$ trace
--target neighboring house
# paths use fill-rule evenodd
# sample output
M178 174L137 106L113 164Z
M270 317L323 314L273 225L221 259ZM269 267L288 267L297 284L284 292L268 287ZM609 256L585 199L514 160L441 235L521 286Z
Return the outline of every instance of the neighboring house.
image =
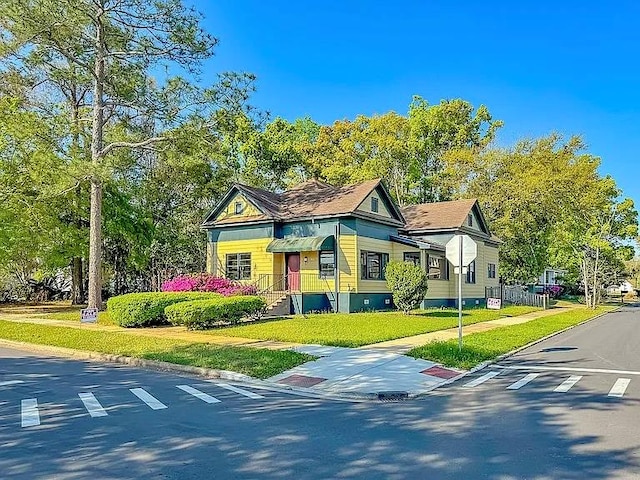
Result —
M608 295L613 296L618 296L623 295L627 293L632 293L636 291L633 286L628 280L624 280L620 285L614 285L607 287L606 291Z
M556 269L548 267L544 270L543 274L539 277L538 284L539 285L547 287L548 286L559 285L561 284L560 280L562 276L566 274L565 270Z
M379 179L338 188L316 180L310 180L279 194L239 184L233 186L218 205L207 217L202 226L208 233L207 268L209 273L256 284L260 292L284 299L289 310L296 313L312 311L333 310L344 312L391 308L392 296L386 285L384 274L386 264L391 260L410 261L422 266L429 274L429 290L423 306L455 306L457 296L455 277L445 257L445 244L456 233L466 233L478 242L478 257L467 273L463 290L466 305L484 303L485 286L498 286L498 239L492 237L476 200L468 200L418 205L399 209Z

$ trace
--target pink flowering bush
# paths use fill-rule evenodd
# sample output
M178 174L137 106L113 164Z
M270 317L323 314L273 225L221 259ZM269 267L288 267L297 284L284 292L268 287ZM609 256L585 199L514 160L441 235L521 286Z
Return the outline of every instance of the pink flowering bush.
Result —
M203 273L198 274L193 274L178 276L162 284L162 292L183 292L187 291L208 292L218 293L224 296L249 295L256 295L257 289L255 285L247 285L239 282Z

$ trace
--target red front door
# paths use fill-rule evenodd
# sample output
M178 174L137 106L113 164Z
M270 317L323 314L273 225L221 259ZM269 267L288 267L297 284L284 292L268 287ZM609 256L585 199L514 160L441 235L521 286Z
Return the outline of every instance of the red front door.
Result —
M287 286L289 290L298 291L300 290L300 253L293 253L291 254L287 254L286 258L287 268Z

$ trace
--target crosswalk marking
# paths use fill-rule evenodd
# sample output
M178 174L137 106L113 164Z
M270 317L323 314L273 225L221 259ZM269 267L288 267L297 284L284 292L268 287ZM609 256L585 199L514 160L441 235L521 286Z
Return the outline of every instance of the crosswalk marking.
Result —
M627 378L618 378L611 389L608 394L609 397L622 397L624 394L631 380Z
M40 425L40 417L38 407L37 399L33 398L29 399L23 399L21 402L21 426L24 427L35 426Z
M103 417L108 415L102 406L93 394L89 392L78 393L78 395L91 417Z
M249 391L238 388L228 384L222 383L216 383L215 385L219 386L220 387L234 392L252 399L260 399L264 398L263 396Z
M508 390L517 390L539 376L539 373L531 373L529 374L512 384L507 387Z
M553 392L565 393L569 391L576 383L582 379L582 376L576 375L572 375L574 376L571 376L561 384L553 390L555 391Z
M9 386L24 383L22 380L9 380L11 381L6 381L0 382L0 387L5 386Z
M181 390L194 396L210 404L215 403L220 403L220 400L214 397L199 390L194 388L187 385L177 385L176 387Z
M499 375L500 371L491 371L486 374L471 381L462 386L465 388L472 388L477 386L498 375Z
M141 388L133 388L135 389L130 389L131 393L132 393L154 410L164 409L168 407L150 394L145 390Z

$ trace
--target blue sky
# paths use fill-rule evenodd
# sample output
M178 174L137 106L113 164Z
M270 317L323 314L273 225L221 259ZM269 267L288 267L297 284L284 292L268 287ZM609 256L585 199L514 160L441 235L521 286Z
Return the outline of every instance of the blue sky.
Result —
M405 114L414 93L435 104L444 98L464 98L475 105L486 104L495 118L506 121L497 142L507 146L519 138L544 135L553 131L584 136L590 152L602 158L602 174L611 174L625 193L640 205L640 165L636 154L640 149L640 36L637 22L640 17L640 2L564 1L401 1L332 1L316 2L217 0L198 1L197 8L205 14L205 28L221 40L216 57L205 66L204 79L224 70L248 71L258 75L258 91L252 99L257 107L291 120L307 115L322 123L392 110Z

